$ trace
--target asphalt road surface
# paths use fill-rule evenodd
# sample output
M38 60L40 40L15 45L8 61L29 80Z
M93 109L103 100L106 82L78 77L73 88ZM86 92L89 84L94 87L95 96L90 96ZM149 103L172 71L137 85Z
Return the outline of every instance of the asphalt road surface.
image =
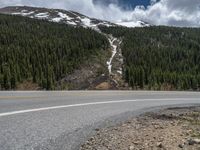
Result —
M158 108L162 106L167 106L200 105L200 93L190 92L147 92L115 91L95 92L83 91L74 91L72 92L0 92L0 150L37 150L41 149L48 150L46 149L55 150L66 150L77 149L86 138L94 133L94 129L111 125L126 119L132 116L140 113Z

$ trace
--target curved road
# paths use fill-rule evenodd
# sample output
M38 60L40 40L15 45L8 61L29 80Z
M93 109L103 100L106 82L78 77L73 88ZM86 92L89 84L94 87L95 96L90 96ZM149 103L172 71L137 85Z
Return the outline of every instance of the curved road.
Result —
M152 107L171 105L180 105L187 104L200 105L200 93L190 92L151 92L139 91L135 92L129 91L110 91L100 92L78 91L72 92L0 92L0 150L17 150L48 149L52 150L57 149L62 150L78 149L79 144L84 141L87 136L94 133L94 129L104 126L108 126L120 120L126 119L132 115L147 111Z

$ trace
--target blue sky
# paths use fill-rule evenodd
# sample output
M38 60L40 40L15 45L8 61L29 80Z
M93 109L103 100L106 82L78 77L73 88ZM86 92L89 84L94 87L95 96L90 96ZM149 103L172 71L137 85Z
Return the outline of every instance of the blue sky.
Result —
M118 4L118 6L124 9L134 9L136 6L141 5L145 6L145 7L149 5L150 5L150 0L117 0L119 1L113 0L93 0L95 4L96 3L100 3L106 5L108 5L112 3L117 4Z
M134 8L135 6L142 5L146 7L146 6L150 5L150 0L120 0L120 2L121 6L126 7L130 7Z

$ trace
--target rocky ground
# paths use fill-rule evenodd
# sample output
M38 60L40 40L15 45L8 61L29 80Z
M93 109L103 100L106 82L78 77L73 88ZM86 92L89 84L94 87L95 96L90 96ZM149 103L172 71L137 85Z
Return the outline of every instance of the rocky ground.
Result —
M95 56L94 56L83 64L76 70L71 74L70 74L65 77L59 82L57 90L61 90L65 89L70 90L128 90L130 89L127 83L123 80L122 71L123 63L123 59L120 48L121 40L117 39L114 39L111 35L111 41L114 40L114 41L109 49L100 52ZM111 62L111 73L109 70L108 65L108 61L112 55L113 51L113 46L116 46L116 53L113 58ZM108 36L109 39L109 35L104 35Z
M113 43L117 46L117 50L116 54L113 59L112 64L112 74L110 76L111 80L116 83L116 88L120 90L131 90L131 89L128 84L124 81L123 76L123 58L121 48L120 46L122 42L122 39L119 39L117 40Z
M106 62L108 58L109 60L110 54L111 53L107 50L103 50L98 53L99 54L94 55L88 60L87 60L77 69L72 73L63 78L59 83L58 90L64 90L62 89L69 90L80 90L95 89L95 87L99 84L103 82L107 82L109 77L108 74L107 66Z
M146 113L133 119L114 127L111 127L103 129L97 129L95 135L89 139L86 143L81 146L80 150L182 150L180 149L187 150L200 150L200 106L198 107L173 108L162 110L155 112Z

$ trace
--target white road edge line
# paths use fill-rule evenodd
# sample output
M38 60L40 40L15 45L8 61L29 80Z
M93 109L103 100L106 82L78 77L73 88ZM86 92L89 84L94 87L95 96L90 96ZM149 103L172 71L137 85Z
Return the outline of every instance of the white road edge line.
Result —
M4 113L0 113L0 117L8 116L12 115L28 113L33 112L35 112L49 110L59 109L64 108L77 107L93 105L111 104L118 103L136 102L153 101L185 101L196 100L200 100L200 98L173 98L169 99L170 98L166 99L142 99L128 100L124 100L110 101L96 102L77 104L66 105L56 106L48 107L33 109L22 110L9 112Z

